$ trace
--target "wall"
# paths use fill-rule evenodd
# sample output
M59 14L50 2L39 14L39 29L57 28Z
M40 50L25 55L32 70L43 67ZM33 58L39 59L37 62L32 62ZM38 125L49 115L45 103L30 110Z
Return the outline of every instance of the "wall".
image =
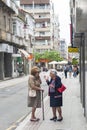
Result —
M86 110L85 108L86 117L86 121L87 119L87 33L85 33L85 106Z

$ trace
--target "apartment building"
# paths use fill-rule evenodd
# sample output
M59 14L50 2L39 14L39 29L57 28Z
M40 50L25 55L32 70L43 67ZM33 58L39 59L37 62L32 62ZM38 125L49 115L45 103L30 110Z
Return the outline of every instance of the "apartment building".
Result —
M65 59L68 59L68 47L66 42L65 39L60 39L60 43L58 44L60 44L59 48L61 57Z
M12 25L12 17L14 13L15 15L15 11L16 7L15 4L11 1L1 0L0 3L0 79L3 79L5 77L11 77L12 75L12 63L11 65L12 61L12 54L14 49L12 43L11 45L12 31L12 27L11 29Z
M29 14L30 12L33 16L35 20L34 39L35 37L34 45L35 51L42 52L46 50L50 50L53 49L53 9L54 11L53 3L49 0L20 0L20 4L23 9L29 11Z
M58 16L54 14L54 21L53 34L53 46L54 50L59 51L60 45L60 35L59 22Z
M28 50L26 49L29 48L30 40L26 31L25 24L26 26L26 13L18 7L16 3L12 0L0 0L0 80L4 80L5 78L9 78L13 77L18 76L18 65L20 61L23 66L23 69L24 73L28 72L27 67L28 69L26 62L25 64L26 59L21 56L18 52L19 48L20 49Z

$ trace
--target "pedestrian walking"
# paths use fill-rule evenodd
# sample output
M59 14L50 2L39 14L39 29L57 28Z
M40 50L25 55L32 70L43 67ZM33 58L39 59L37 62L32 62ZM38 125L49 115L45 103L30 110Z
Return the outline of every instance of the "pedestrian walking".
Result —
M61 79L58 75L57 77L57 72L54 70L53 69L50 73L51 80L50 78L50 80L46 79L46 81L49 86L49 90L50 102L50 106L52 109L53 117L49 120L58 121L62 121L63 120L62 113L62 108L61 110L62 102L62 93L58 92L57 89L62 85L61 80ZM58 111L58 117L57 119L57 115L56 111Z
M63 68L64 72L65 78L67 78L68 66L66 65L65 64Z
M37 108L41 108L41 92L45 91L40 87L41 81L39 74L40 70L37 66L34 66L31 70L31 75L29 75L28 84L28 107L32 107L31 117L30 121L31 121L35 122L40 120L38 117L37 119L35 115L36 109Z
M74 78L77 77L77 71L78 69L76 65L73 67L73 76Z
M69 70L68 68L69 74L70 79L71 78L72 72L72 65L69 65Z

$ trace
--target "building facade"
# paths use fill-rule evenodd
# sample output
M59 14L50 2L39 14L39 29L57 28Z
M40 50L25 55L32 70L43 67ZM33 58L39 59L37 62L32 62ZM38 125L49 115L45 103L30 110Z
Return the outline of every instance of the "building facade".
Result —
M60 45L60 35L59 22L58 16L54 14L54 25L53 29L54 27L53 34L53 46L54 50L59 51Z
M59 45L60 43L59 48L59 49L61 57L65 59L66 60L68 60L68 47L66 42L65 39L60 39Z
M24 66L26 59L21 56L18 52L19 48L20 49L28 50L26 49L29 48L30 41L24 25L26 25L26 13L22 10L19 7L13 0L0 0L0 80L4 80L6 78L11 78L17 76L18 76L18 68L19 62L21 62L23 69L22 71L26 74L27 71L29 71L25 69L27 69L26 66Z
M53 49L53 26L54 28L53 23L53 14L54 10L53 12L54 8L52 2L49 0L25 0L27 1L23 0L20 0L20 4L23 9L29 11L29 14L30 12L33 16L35 20L35 27L34 31L35 41L34 48L35 46L35 51L42 52L46 50L50 50Z
M11 77L12 75L12 63L11 65L12 61L12 54L14 50L14 48L12 44L11 45L12 31L12 27L11 29L12 25L12 17L15 13L16 8L15 4L11 1L8 1L8 2L4 0L4 1L1 0L0 3L1 8L0 9L0 79L3 79L5 77Z
M85 116L87 120L87 23L86 25L87 21L87 1L85 0L71 0L70 3L71 20L72 30L72 42L71 42L73 46L78 47L79 47L80 55L79 60L80 58L79 66L80 64L80 91L81 101L83 108L84 112L84 116Z

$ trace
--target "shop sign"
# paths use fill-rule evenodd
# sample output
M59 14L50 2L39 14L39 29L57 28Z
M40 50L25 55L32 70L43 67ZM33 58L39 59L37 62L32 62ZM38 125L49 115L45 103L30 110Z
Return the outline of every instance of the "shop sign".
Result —
M79 48L75 47L68 47L68 52L71 53L78 53L79 52Z
M4 44L0 44L0 52L4 52L13 53L13 46L3 43Z

